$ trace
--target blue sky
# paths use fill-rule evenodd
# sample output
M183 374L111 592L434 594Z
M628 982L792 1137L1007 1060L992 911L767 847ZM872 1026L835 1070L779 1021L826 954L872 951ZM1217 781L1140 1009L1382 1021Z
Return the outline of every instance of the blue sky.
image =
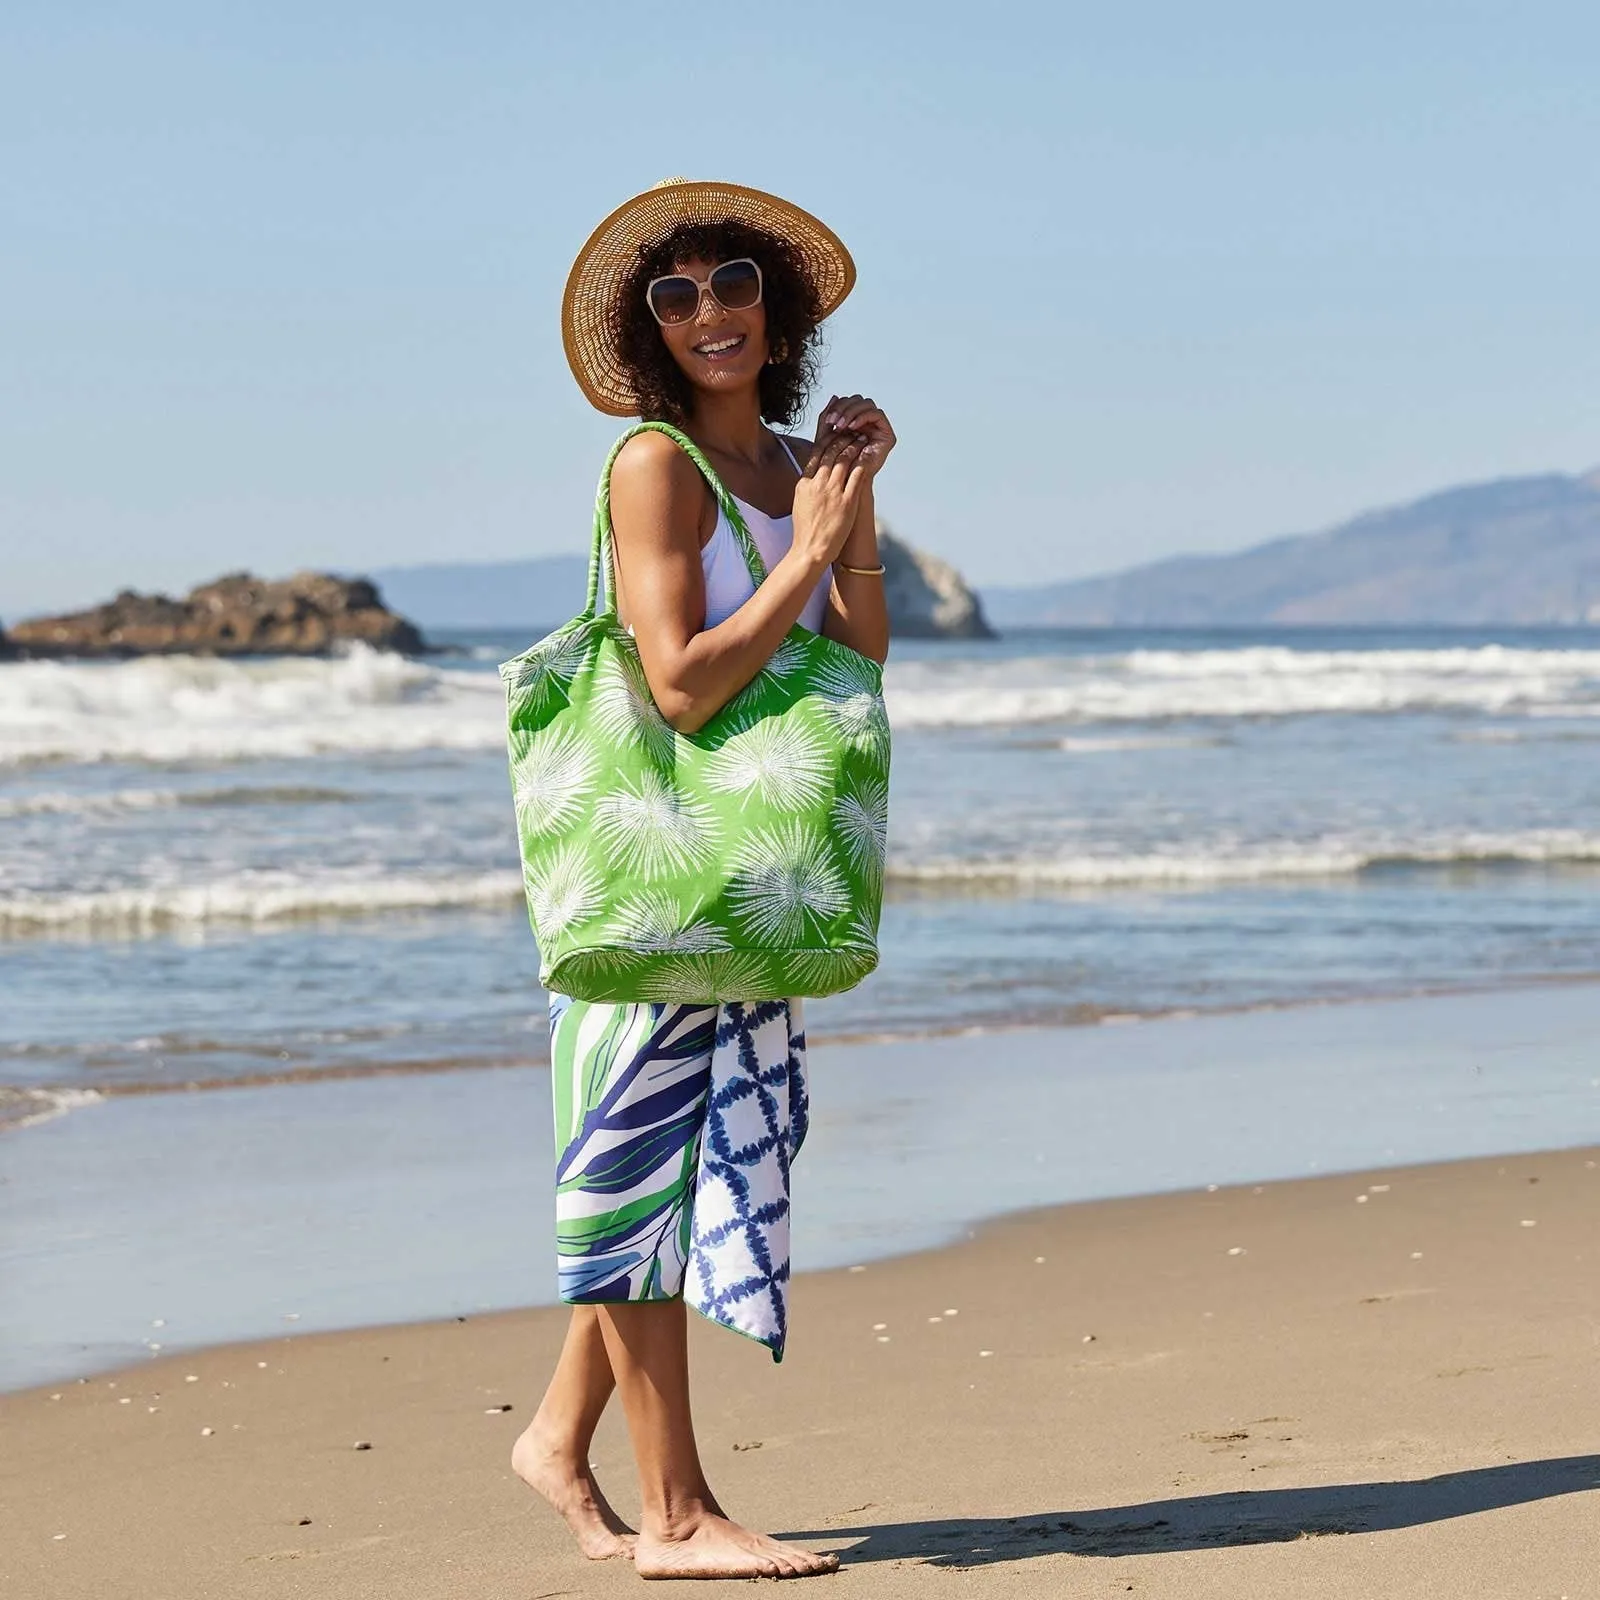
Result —
M1185 549L1231 549L1465 479L1600 466L1600 218L1592 178L1600 155L1600 10L1576 4L1425 4L811 5L786 11L666 4L251 4L10 0L0 23L0 617L100 598L122 585L179 588L243 565L265 572L559 553L586 542L594 476L617 424L587 409L559 353L558 294L576 245L612 205L667 173L727 177L782 192L826 218L857 255L860 285L831 325L828 384L882 400L902 435L879 497L888 520L985 584L1077 575Z

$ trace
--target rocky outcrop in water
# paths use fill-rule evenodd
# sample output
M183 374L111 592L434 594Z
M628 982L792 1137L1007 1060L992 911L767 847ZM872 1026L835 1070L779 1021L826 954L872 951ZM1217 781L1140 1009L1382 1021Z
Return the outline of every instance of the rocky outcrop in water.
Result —
M124 590L108 603L77 613L26 620L0 632L0 658L115 658L155 654L256 655L321 655L355 642L411 655L429 649L418 626L385 605L374 582L303 571L286 580L268 581L246 573L231 574L195 589L183 599ZM389 577L413 610L432 603L453 626L552 625L581 607L585 564L576 557L505 565L481 569L494 577L492 604L485 596L480 569L465 565L395 570ZM993 638L977 597L953 566L910 545L880 524L879 539L892 632L900 638ZM553 582L544 569L559 567Z
M897 637L928 638L989 638L995 636L984 616L979 600L953 565L907 544L880 521L878 528L879 556L885 568L884 582L892 632Z
M183 599L124 591L107 603L82 612L19 622L0 638L0 657L126 657L150 654L267 655L320 655L357 641L379 649L416 654L427 647L416 625L385 607L375 585L364 579L348 580L317 572L301 572L285 580L269 581L244 573L231 574L195 589Z

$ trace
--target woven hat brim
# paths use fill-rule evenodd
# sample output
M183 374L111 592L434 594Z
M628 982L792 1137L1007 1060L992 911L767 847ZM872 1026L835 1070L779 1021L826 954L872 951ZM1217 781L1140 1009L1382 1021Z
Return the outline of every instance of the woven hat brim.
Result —
M840 239L816 217L780 198L750 187L710 181L686 181L661 184L624 202L600 223L581 249L568 276L562 303L563 348L578 384L593 405L610 416L627 417L638 415L638 400L620 355L620 295L636 265L640 249L657 243L681 224L743 223L781 237L796 249L816 290L824 318L836 309L852 290L856 275L854 262Z

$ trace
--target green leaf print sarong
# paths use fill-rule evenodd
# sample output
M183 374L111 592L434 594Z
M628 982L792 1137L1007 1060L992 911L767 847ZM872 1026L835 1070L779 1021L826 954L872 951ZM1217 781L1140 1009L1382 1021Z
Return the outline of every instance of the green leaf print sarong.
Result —
M577 1305L680 1298L706 1318L764 1344L781 1361L788 1331L791 1166L805 1139L809 1116L803 1000L699 1006L656 1003L613 1004L577 1001L555 992L551 997L551 1069L557 1152L556 1235L561 1299Z
M642 423L622 436L606 461L597 496L586 607L581 615L501 667L508 705L508 743L528 907L541 955L540 981L549 989L588 1001L712 1003L827 995L857 985L876 965L886 836L890 739L879 664L840 643L796 625L755 678L697 733L677 732L653 702L636 646L617 618L609 489L612 464L625 441L644 429L665 433L690 455L714 492L758 586L766 568L734 501L690 439L665 423ZM602 564L606 575L604 610L598 608Z

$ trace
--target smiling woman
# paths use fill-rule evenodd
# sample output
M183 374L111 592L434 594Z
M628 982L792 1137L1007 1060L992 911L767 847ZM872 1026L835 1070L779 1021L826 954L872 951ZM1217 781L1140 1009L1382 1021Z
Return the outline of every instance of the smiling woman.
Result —
M704 376L755 378L762 418L788 426L797 420L817 375L815 353L822 314L818 293L796 248L770 233L734 222L683 225L641 258L620 294L619 350L632 375L639 416L684 424L695 404L695 387L674 351L686 347L705 365ZM707 295L726 313L764 307L764 338L758 350L747 329L702 321L701 310ZM692 302L680 296L663 311L665 291L694 279L676 270L686 262L722 262ZM755 268L752 297L749 273L728 280L742 260ZM680 346L669 331L683 328L690 336Z
M888 730L880 689L888 630L872 486L896 439L883 410L861 394L829 399L815 441L791 434L817 378L818 328L855 280L849 252L817 219L778 198L734 185L669 180L613 211L578 254L562 305L565 350L582 390L601 411L643 419L619 440L600 479L588 606L583 615L504 666L517 808L530 911L551 996L551 1053L558 1150L557 1249L562 1297L575 1307L566 1345L544 1401L514 1450L514 1468L564 1516L590 1556L631 1555L643 1577L794 1577L833 1571L838 1561L758 1534L727 1518L705 1480L689 1405L685 1304L783 1355L787 1333L789 1169L804 1140L809 1100L801 1000L855 985L875 966L887 823ZM639 1469L644 1513L637 1536L612 1513L587 1465L593 1432L614 1388L622 1396Z

